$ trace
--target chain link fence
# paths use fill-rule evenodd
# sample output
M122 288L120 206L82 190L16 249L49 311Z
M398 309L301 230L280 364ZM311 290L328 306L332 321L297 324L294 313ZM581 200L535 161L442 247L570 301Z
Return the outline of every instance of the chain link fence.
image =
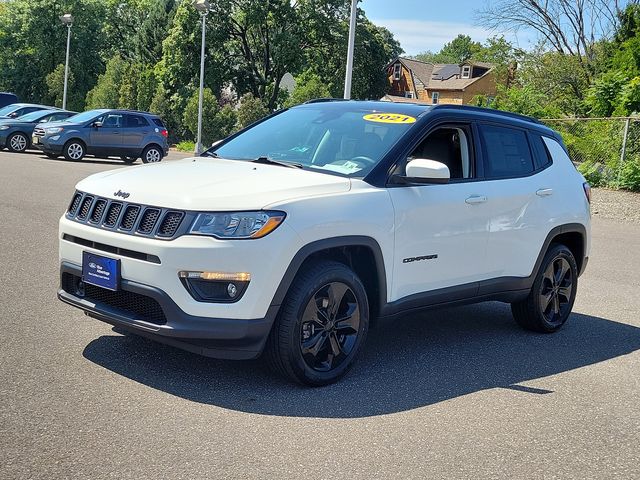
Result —
M640 117L613 117L609 118L544 119L541 121L561 134L568 149L571 158L590 183L594 186L602 186L640 191Z

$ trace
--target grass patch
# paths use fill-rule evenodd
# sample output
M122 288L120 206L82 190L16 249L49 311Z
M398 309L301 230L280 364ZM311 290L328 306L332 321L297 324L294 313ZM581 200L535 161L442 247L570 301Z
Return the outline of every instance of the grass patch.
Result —
M193 153L195 149L195 143L191 141L180 141L176 146L177 150L178 150L182 152L188 152Z

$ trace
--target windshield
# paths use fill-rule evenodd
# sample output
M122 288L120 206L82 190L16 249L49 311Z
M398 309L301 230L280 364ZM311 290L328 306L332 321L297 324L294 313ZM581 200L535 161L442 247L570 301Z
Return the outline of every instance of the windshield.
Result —
M2 108L0 108L0 116L9 114L18 108L20 108L13 104L9 105L8 105Z
M24 115L20 117L19 118L20 121L29 122L34 122L39 120L44 117L54 112L51 111L36 111Z
M297 164L302 167L349 176L365 176L383 157L402 135L409 131L417 118L403 114L377 113L372 110L364 110L353 107L327 108L327 105L320 104L291 109L274 116L233 138L219 147L212 148L208 153L229 159L246 160L266 159Z
M77 114L66 119L65 122L80 123L91 120L97 117L106 111L100 110L91 110L81 113Z

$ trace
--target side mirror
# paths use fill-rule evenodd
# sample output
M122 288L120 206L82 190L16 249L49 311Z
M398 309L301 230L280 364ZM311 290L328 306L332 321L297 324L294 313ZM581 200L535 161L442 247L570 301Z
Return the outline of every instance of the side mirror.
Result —
M445 184L449 182L450 176L449 168L444 163L428 159L414 159L407 164L406 169L406 176L394 175L395 182L406 184Z
M98 128L102 127L103 123L99 121L95 121L94 123L93 121L92 127L97 128Z
M13 118L14 118L18 117L18 113L16 112L14 112L10 114L9 113L8 117Z

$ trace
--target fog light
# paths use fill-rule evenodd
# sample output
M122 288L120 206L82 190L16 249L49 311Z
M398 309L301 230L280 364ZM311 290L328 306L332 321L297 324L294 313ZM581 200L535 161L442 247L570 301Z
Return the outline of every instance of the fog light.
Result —
M218 303L230 303L238 301L244 294L250 281L251 275L243 272L237 273L215 272L187 271L181 271L177 273L185 287L194 299L201 302Z

